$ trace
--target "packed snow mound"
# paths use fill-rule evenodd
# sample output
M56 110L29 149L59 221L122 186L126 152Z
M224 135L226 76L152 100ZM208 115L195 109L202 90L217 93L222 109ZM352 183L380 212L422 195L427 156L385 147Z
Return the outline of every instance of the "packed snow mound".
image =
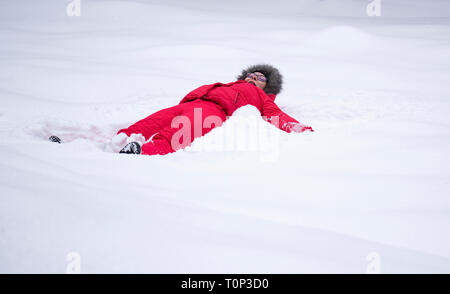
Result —
M234 153L243 156L259 156L260 160L265 161L277 161L279 156L281 141L281 136L287 135L286 133L262 119L260 111L253 106L245 106L235 111L232 116L225 121L222 126L214 129L206 136L201 137L195 140L190 146L186 148L185 152L214 152L221 156L225 156Z

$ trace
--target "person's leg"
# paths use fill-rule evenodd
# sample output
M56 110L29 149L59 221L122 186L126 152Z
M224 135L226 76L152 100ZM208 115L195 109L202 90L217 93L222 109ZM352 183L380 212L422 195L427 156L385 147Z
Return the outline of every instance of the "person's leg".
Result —
M190 145L194 139L204 135L216 127L221 125L226 119L226 115L222 109L215 103L198 99L188 103L185 103L182 109L182 113L176 118L174 118L169 126L161 130L153 137L151 141L142 146L142 154L150 155L171 153Z
M169 141L163 137L158 137L158 133L152 140L142 145L141 150L141 154L146 155L162 155L170 153L175 152L175 151L172 147Z
M145 118L126 128L119 130L117 134L125 133L129 138L133 134L140 134L144 136L146 140L150 139L153 135L157 133L162 129L170 125L173 118L181 114L184 107L184 104L179 104L172 107L166 108L156 112Z

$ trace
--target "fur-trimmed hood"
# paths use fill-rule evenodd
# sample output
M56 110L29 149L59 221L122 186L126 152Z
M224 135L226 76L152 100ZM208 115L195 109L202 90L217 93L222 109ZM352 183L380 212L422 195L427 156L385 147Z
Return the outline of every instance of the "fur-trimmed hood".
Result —
M250 66L243 70L241 74L237 78L237 80L245 80L248 73L257 72L261 72L267 79L267 83L263 91L269 94L274 94L276 95L280 93L282 89L283 78L279 71L274 67L268 64L258 64Z

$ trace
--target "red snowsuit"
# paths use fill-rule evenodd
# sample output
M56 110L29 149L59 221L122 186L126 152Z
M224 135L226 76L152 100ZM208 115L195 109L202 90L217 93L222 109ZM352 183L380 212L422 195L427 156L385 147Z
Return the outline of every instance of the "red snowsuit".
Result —
M281 129L287 132L295 131L302 132L306 130L313 131L311 127L302 125L295 119L284 113L274 102L276 96L273 94L267 94L261 89L252 84L242 80L226 84L218 83L202 86L192 91L185 96L178 105L161 110L139 121L127 128L119 130L118 133L124 133L129 136L134 133L143 135L146 140L153 139L143 145L141 154L153 155L154 154L166 154L176 151L176 148L172 148L172 137L182 127L178 125L171 126L175 117L182 116L189 118L191 125L191 141L196 137L202 136L221 124L225 121L227 116L231 116L236 109L246 105L254 105L260 112L264 119L276 125ZM201 133L194 131L194 113L197 114L196 122L201 123ZM216 116L221 119L213 123L204 121L209 116ZM201 118L197 117L201 108Z

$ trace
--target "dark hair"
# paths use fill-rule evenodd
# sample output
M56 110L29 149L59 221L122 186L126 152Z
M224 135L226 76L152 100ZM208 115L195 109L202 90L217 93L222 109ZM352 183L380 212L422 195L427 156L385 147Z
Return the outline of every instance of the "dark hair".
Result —
M280 93L282 89L283 78L279 71L274 67L268 64L256 64L258 65L253 65L246 68L241 73L237 78L239 80L244 80L248 73L259 72L263 74L267 79L266 85L264 91L268 94L274 94L276 95Z

